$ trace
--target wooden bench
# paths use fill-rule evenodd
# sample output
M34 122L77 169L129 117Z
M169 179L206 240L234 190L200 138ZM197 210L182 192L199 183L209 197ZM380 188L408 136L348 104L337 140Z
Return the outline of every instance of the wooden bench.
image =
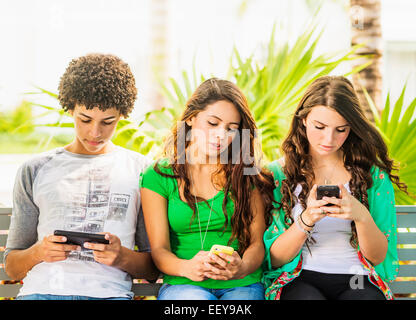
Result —
M3 261L3 257L7 239L8 230L9 228L12 208L0 208L0 299L7 299L16 297L23 282L18 281L14 281L9 278L6 273L4 269ZM134 292L135 299L141 299L145 297L152 299L153 297L157 296L161 283L149 283L145 280L141 279L133 279L132 291Z
M389 285L391 287L397 299L409 299L416 300L416 206L396 206L397 216L398 240L398 252L400 263L399 275L396 280ZM3 259L4 248L6 244L8 230L10 222L11 208L0 208L0 256L1 260L0 277L0 297L7 298L12 298L16 296L21 286L21 282L11 281L5 272L4 267L2 263ZM143 297L156 296L162 283L146 283L139 279L134 279L132 289L136 299Z
M402 300L416 300L416 205L411 206L396 206L397 218L398 240L399 273L397 279L389 285L396 298Z

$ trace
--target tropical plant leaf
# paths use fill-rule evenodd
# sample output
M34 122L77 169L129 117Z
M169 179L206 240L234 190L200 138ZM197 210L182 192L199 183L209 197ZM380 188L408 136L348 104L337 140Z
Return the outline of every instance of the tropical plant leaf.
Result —
M341 64L356 59L355 52L360 46L355 46L346 52L337 52L332 54L316 55L316 48L322 34L322 30L318 32L316 23L311 23L292 45L286 42L278 42L275 38L275 27L273 28L267 48L267 55L263 63L254 61L253 54L246 59L242 58L238 50L234 48L230 63L229 78L239 86L245 94L259 129L263 129L262 147L267 159L272 160L279 156L278 148L287 132L289 125L287 119L291 117L295 108L307 86L318 77L328 74ZM358 67L350 73L360 70L366 66L364 65ZM272 142L268 142L269 138Z
M376 119L375 124L379 131L382 135L388 147L389 153L389 157L393 159L399 166L399 173L400 180L407 184L410 196L400 190L394 184L396 204L403 205L416 204L416 198L413 197L416 195L416 164L416 139L413 138L416 136L416 122L414 119L416 107L416 97L407 107L404 103L404 99L406 88L405 84L400 95L391 110L390 107L390 93L387 94L385 105L380 116L376 108L371 108ZM366 91L364 87L362 87L368 102L371 107L374 103Z
M292 115L303 93L308 85L318 77L329 74L340 65L351 61L357 58L356 51L360 46L353 46L350 50L318 55L316 49L324 29L318 29L318 23L313 21L304 30L294 41L285 41L280 38L275 25L272 30L264 51L265 57L257 60L255 52L244 58L235 46L232 51L226 78L237 84L247 97L248 103L258 127L262 133L261 142L263 151L268 162L280 156L279 148L289 128L288 120ZM146 153L153 153L160 150L163 140L183 112L186 102L200 83L206 80L206 76L197 72L195 55L191 72L183 70L179 79L169 78L166 84L159 79L161 92L167 100L167 105L162 108L148 112L144 115L142 120L137 124L130 119L120 121L113 139L114 143ZM44 94L57 99L57 95L45 89L37 88ZM351 70L348 75L365 68L366 63ZM61 109L56 109L60 115L65 115ZM58 126L55 122L50 126ZM48 110L53 111L51 106Z

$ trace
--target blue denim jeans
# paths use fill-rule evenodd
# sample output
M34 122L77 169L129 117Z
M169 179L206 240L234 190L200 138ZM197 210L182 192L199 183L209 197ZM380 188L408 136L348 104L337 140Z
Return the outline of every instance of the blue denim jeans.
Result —
M158 300L264 300L264 286L260 283L256 283L251 285L226 289L209 289L194 285L177 285L163 284L159 291Z
M132 300L131 298L127 297L121 297L101 298L91 297L87 296L61 295L39 294L31 294L29 295L18 296L15 300Z

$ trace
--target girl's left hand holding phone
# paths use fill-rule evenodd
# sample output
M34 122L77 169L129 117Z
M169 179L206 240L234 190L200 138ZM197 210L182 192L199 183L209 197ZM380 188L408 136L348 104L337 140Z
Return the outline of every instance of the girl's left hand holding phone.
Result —
M239 255L235 250L232 255L228 255L223 253L215 254L209 254L208 259L209 257L210 261L204 263L208 269L205 273L205 277L217 280L222 280L239 279L244 277L244 267L243 261Z

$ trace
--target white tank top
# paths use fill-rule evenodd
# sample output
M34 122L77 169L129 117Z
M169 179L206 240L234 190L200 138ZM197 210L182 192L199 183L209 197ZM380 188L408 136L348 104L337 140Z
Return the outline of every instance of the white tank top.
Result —
M357 252L350 244L350 239L352 234L351 227L351 221L327 216L316 223L312 235L316 243L309 243L309 251L305 243L302 249L303 269L310 270L318 272L336 274L368 274L359 260ZM299 215L304 209L297 200L292 212L294 219L297 219ZM295 190L296 200L302 188L300 183ZM350 192L348 183L344 185L348 192Z

